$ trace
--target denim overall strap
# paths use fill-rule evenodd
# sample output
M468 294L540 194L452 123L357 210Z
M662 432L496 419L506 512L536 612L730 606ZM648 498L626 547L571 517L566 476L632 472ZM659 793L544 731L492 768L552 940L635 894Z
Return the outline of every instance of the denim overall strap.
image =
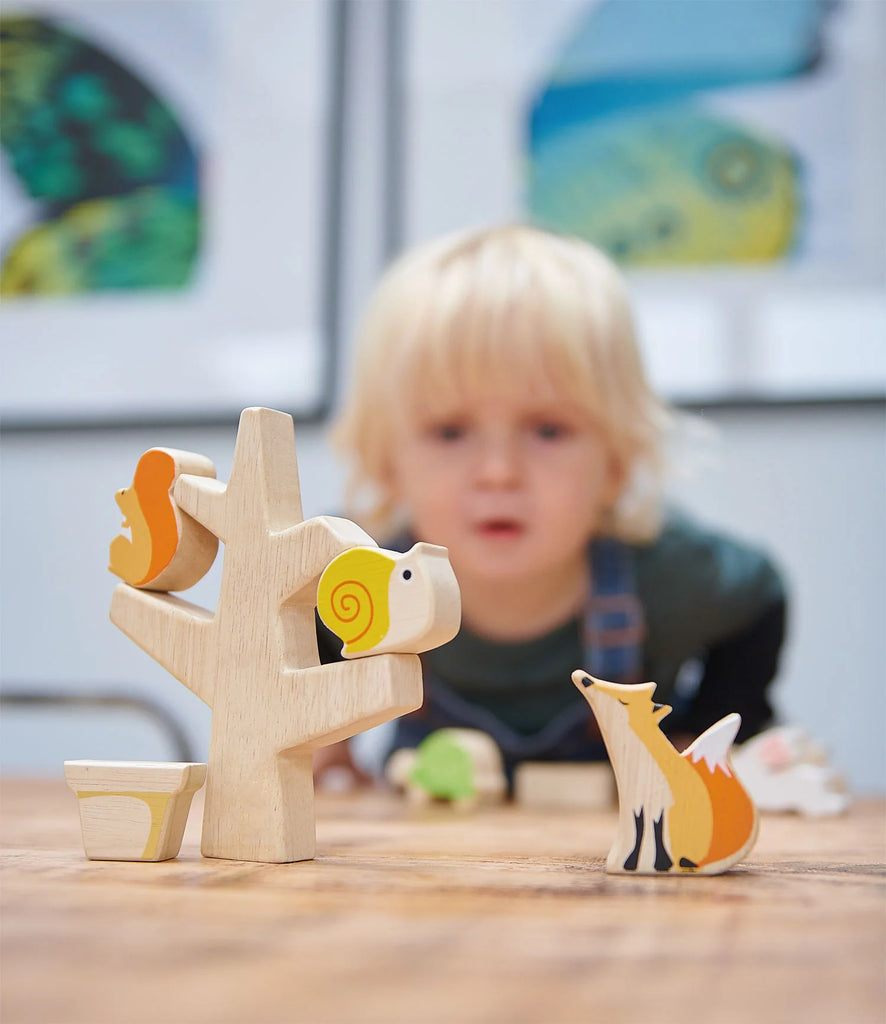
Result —
M482 730L492 737L502 750L509 779L516 763L525 759L601 760L606 756L597 725L584 700L578 700L565 708L536 733L530 736L518 734L490 712L471 703L433 674L425 663L425 700L422 709L398 719L395 747L414 747L427 735L439 728L457 726ZM594 542L589 551L592 585L582 629L585 668L597 677L619 682L636 682L642 670L643 611L634 589L635 581L632 554L627 546L616 540L606 539Z
M592 587L584 619L582 640L585 656L585 668L590 674L605 680L623 683L638 683L642 670L642 646L645 633L645 619L642 606L637 596L632 551L626 544L613 538L599 538L591 544L591 567Z

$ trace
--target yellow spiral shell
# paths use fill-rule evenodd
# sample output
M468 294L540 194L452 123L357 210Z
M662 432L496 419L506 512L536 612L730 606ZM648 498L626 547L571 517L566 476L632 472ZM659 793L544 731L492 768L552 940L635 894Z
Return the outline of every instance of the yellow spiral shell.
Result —
M382 641L388 632L390 624L388 595L391 576L396 563L392 558L373 548L354 548L343 553L331 561L322 574L318 586L317 609L323 623L345 643L343 653L348 654L369 650Z

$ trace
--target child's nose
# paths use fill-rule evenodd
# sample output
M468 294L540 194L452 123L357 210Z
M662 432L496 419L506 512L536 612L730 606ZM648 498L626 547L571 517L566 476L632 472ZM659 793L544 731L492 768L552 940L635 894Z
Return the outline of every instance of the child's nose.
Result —
M503 437L484 439L478 447L476 467L476 476L479 483L485 486L511 486L519 480L521 474L522 462L519 446L514 439Z

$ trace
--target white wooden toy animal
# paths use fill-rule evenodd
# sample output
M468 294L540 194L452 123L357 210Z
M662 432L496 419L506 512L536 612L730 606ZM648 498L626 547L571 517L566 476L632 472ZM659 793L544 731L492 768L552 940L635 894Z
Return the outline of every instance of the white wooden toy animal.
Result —
M829 760L827 752L798 724L774 727L759 734L735 749L731 763L760 811L795 812L810 816L827 816L844 813L851 804L851 796L846 781Z
M321 574L334 558L352 547L373 548L374 540L344 518L319 517L303 522L292 417L271 409L246 409L241 417L230 478L226 485L207 475L180 474L172 489L176 507L225 545L220 597L214 613L167 594L154 593L123 582L113 591L111 621L213 709L202 844L205 856L271 862L311 859L315 851L312 751L420 707L422 700L421 664L417 656L392 643L374 645L388 653L325 666L319 664L314 613ZM454 635L453 580L446 581L442 553L417 553L415 564L426 588L420 633L438 643ZM414 650L414 622L404 631L406 650ZM388 629L401 636L397 604ZM437 587L447 599L437 600Z
M711 727L680 755L661 730L658 723L672 710L651 700L656 684L624 685L601 681L578 669L571 678L591 706L600 728L615 773L619 802L619 817L616 837L607 859L607 871L614 873L663 874L720 874L742 859L752 848L757 835L758 815L752 800L731 769L728 752L740 725L740 716L732 713Z

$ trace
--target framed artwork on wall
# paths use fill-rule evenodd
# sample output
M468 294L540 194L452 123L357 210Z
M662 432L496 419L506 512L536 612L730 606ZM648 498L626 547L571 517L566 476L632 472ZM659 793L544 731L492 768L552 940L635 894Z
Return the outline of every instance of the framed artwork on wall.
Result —
M57 0L3 5L0 65L3 99L0 121L0 319L4 426L11 427L233 421L244 406L259 404L285 409L301 420L320 417L329 403L335 298L335 186L341 4L314 0L253 0L249 3L193 0Z
M405 245L446 231L514 219L577 235L609 252L628 275L650 374L660 390L685 403L884 398L886 385L886 7L854 0L784 0L770 4L741 0L480 0L468 5L428 0L403 6L403 241Z

